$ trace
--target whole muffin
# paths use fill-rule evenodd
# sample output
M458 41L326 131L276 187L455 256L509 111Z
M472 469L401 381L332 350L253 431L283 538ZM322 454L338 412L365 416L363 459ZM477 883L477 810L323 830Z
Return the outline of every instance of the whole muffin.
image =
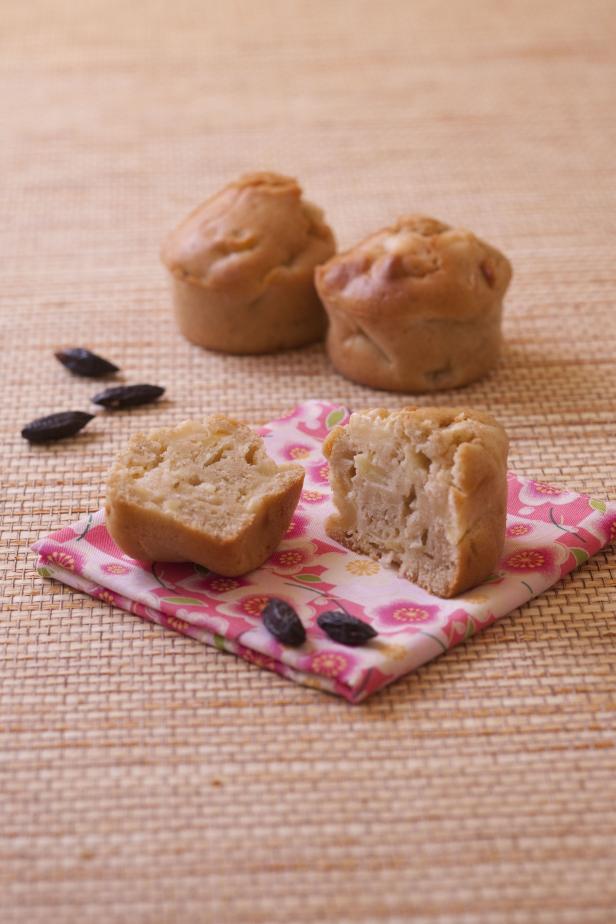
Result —
M329 315L328 352L335 367L348 378L372 387L397 391L422 392L462 386L487 374L497 362L500 348L502 300L513 273L507 257L466 229L456 229L429 217L412 215L399 218L392 226L376 232L346 252L333 257L316 271L316 286Z
M326 317L314 286L314 268L335 253L335 239L320 210L302 198L302 191L296 180L273 173L255 173L244 176L228 185L194 210L169 236L163 247L161 256L172 277L174 307L178 326L186 338L200 346L236 354L265 353L300 346L322 338L326 327Z

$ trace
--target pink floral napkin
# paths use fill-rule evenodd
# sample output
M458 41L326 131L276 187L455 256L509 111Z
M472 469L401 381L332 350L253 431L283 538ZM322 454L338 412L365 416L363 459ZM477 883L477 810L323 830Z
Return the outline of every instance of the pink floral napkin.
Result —
M355 703L461 642L550 587L616 537L616 505L510 474L506 546L499 568L484 584L452 600L441 600L398 576L395 570L347 550L326 535L323 524L332 507L321 441L332 427L347 420L348 409L325 401L308 401L260 430L274 459L300 461L306 469L305 489L284 541L263 567L240 578L225 578L192 564L138 562L125 555L108 536L102 510L41 540L32 547L39 553L38 571L136 615L182 633L306 685L337 694ZM287 600L297 611L307 629L308 641L299 649L284 648L263 628L259 614L271 595ZM319 614L330 609L342 609L373 624L379 635L364 647L351 649L331 641L315 623Z

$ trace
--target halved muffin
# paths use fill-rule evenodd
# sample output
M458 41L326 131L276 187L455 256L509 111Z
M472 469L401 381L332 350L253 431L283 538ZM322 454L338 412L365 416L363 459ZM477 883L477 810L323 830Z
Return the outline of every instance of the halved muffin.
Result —
M378 409L352 414L347 425L331 431L324 444L337 513L330 517L325 527L331 536L349 548L399 566L400 573L438 596L451 597L477 584L489 576L499 560L504 543L507 493L506 469L508 438L502 427L487 414L462 408L407 408L397 411Z
M115 462L107 480L106 524L111 536L125 553L139 560L192 561L225 576L240 575L259 567L277 547L288 527L302 489L304 469L295 463L278 465L266 453L263 441L251 428L221 415L215 415L202 422L188 420L176 427L136 434Z

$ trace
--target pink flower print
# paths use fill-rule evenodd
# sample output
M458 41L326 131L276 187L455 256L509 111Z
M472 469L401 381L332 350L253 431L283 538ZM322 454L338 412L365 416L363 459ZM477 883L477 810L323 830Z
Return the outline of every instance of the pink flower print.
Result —
M559 561L561 576L582 564L591 556L610 541L604 534L597 533L596 528L591 530L591 524L587 522L587 527L579 524L575 531L571 530L561 534L553 547L566 556L563 560ZM610 524L614 535L613 540L616 536L616 519Z
M237 605L241 611L252 617L260 617L263 610L271 598L267 595L252 595L243 598L237 602Z
M100 567L102 571L109 574L120 575L129 573L132 569L127 566L116 562L104 564Z
M301 496L301 498L304 502L312 504L318 504L323 502L327 499L327 495L321 492L312 490L303 490Z
M343 424L348 420L349 412L347 408L336 404L322 402L316 421L311 421L309 424L302 420L298 424L298 429L308 435L321 441L335 426Z
M489 625L495 620L494 614L490 613L482 619L473 616L464 609L457 609L449 615L446 621L442 627L442 631L447 640L448 647L451 648L474 635L476 631Z
M216 593L226 593L236 589L241 586L241 581L233 578L218 576L213 576L207 579L207 590Z
M310 670L319 675L331 678L339 678L348 671L354 662L348 655L329 651L322 651L315 655L310 660Z
M102 587L92 591L92 595L98 599L110 605L116 605L116 599L114 594L105 588Z
M163 624L172 629L182 634L187 635L191 633L194 629L189 623L175 616L164 614Z
M601 516L601 511L595 507L595 511L592 515L585 519L583 528L578 527L577 532L582 535L585 530L592 537L590 544L590 554L594 554L598 549L606 545L616 542L616 513L613 508L605 512ZM604 503L591 500L591 504Z
M590 532L601 540L602 544L610 544L616 542L616 513L609 511L599 519L585 524Z
M82 570L84 560L82 556L74 552L70 553L60 552L56 552L50 557L67 570L78 572Z
M306 405L299 404L287 413L280 416L273 422L274 425L279 423L293 420L301 417Z
M556 563L553 549L545 547L535 548L520 547L509 553L502 563L502 566L507 570L520 573L529 572L538 572L546 574L550 574L554 569Z
M311 453L313 451L311 447L304 444L292 443L283 447L282 454L285 458L291 461L299 461L308 457Z
M439 611L439 607L435 605L418 604L411 601L402 601L398 600L376 609L375 614L381 622L390 625L401 627L415 626L420 628L434 620Z
M460 609L450 614L446 622L442 627L442 631L447 640L447 644L449 648L453 647L465 639L469 633L469 628L472 624L472 620L470 614L464 610Z
M564 489L549 484L545 482L529 480L521 483L519 494L519 502L522 507L538 507L546 504L555 505L564 505L578 500L579 495Z
M507 507L509 516L521 516L544 522L551 522L556 525L572 527L583 521L591 511L588 497L539 481L528 481L508 473L508 502Z
M315 562L318 554L317 550L313 542L306 541L301 543L289 544L285 543L275 552L271 555L266 564L268 568L279 574L295 574L303 570Z
M329 466L327 462L323 462L317 465L314 465L308 468L308 473L309 479L318 484L329 484Z
M508 527L506 531L506 535L513 538L522 536L527 535L532 532L533 528L530 524L522 523L515 523Z
M243 646L239 646L238 654L246 661L262 668L277 672L280 667L279 663L272 657L245 647Z
M560 496L563 492L560 488L541 481L528 481L525 487L528 493L532 494L537 497L542 501L548 498L548 499Z
M300 571L306 562L307 555L300 549L283 549L282 552L276 552L270 559L270 564L278 571L284 571L291 574L297 571Z
M65 570L77 573L81 573L83 568L84 560L83 556L76 552L63 549L56 548L54 544L49 544L45 543L37 548L42 559L45 564L54 565Z
M75 554L64 551L54 551L48 557L48 561L55 564L68 571L79 572L80 570L80 559Z
M308 518L298 512L294 513L289 526L285 534L285 538L289 539L293 538L297 538L305 535L308 525Z

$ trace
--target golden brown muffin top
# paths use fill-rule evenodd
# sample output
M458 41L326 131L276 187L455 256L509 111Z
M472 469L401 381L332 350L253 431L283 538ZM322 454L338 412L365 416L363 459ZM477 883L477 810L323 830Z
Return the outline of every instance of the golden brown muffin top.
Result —
M271 274L301 272L328 258L335 251L335 240L319 209L302 198L302 190L295 179L273 173L249 173L230 183L191 212L168 237L162 249L161 258L170 271L179 278L203 286L252 295L271 281Z
M400 218L392 225L369 236L347 251L333 257L316 271L317 288L327 307L366 317L370 316L407 314L418 317L456 318L467 319L487 312L500 303L511 278L512 270L508 259L496 249L478 238L471 231L451 227L435 219L420 215L408 215Z

